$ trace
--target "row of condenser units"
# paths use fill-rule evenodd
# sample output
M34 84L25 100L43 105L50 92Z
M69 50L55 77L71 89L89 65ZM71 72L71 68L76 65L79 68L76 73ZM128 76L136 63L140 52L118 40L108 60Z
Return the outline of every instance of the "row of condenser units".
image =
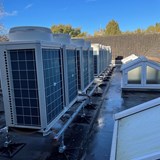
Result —
M83 39L71 39L69 35L65 34L52 34L50 29L42 27L29 27L15 27L10 29L9 34L9 41L0 43L0 54L1 76L3 97L6 121L6 125L10 127L37 129L44 133L48 131L57 121L77 100L79 93L85 93L88 88L94 82L94 77L99 75L111 64L111 48L109 47L98 44L92 44L92 48L90 42Z

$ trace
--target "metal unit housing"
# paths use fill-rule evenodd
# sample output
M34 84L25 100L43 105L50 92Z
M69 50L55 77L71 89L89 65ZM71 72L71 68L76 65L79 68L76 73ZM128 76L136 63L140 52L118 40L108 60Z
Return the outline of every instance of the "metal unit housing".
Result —
M78 88L80 93L85 92L86 92L87 88L91 85L94 79L93 68L93 53L91 49L91 46L89 40L88 42L83 39L72 39L72 44L76 45L77 57L78 73Z
M94 74L95 76L99 76L102 72L108 68L111 62L112 55L110 46L106 46L99 44L93 44L91 45L93 49L94 61Z
M73 89L76 95L72 96L72 88L69 87L72 87L70 78L74 77L75 86L77 86L76 69L76 56L74 62L74 70L75 74L73 77L72 68L72 63L67 59L68 55L75 55L75 48L69 46L69 45L65 47L58 43L54 42L52 33L50 29L41 27L27 27L17 27L10 30L9 36L12 39L8 42L0 43L0 56L2 79L2 83L3 99L5 108L6 125L9 127L24 128L35 129L43 133L47 133L50 129L69 108L75 102L77 94L77 88ZM72 48L73 53L68 53L67 49L69 49Z
M71 39L70 35L66 34L53 34L53 41L61 43L62 49L61 48L62 53L64 73L65 85L66 83L65 87L66 105L69 106L73 105L76 101L78 96L78 76L77 61L76 46L72 44L71 43Z

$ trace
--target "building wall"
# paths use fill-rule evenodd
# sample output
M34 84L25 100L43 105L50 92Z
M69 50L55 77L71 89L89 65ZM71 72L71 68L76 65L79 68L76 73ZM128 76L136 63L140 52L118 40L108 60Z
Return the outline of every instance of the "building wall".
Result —
M99 43L104 45L111 46L112 50L113 57L111 58L114 58L118 56L121 56L126 57L132 54L149 56L158 57L160 58L160 34L131 34L129 35L110 36L100 37L95 37L87 38L87 40L91 40L92 43Z

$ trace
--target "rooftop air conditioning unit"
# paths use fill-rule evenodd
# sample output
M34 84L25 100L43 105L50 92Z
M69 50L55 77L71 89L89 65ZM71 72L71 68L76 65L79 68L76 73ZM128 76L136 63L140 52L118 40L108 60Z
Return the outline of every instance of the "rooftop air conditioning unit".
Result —
M107 62L108 66L110 66L112 59L112 53L111 46L105 46L105 47L107 51Z
M17 27L10 29L9 36L10 39L9 42L4 42L0 44L0 62L2 74L2 84L3 98L5 109L6 125L10 127L23 128L36 129L41 132L46 133L69 108L68 101L71 102L77 95L77 80L76 59L75 48L71 47L70 45L66 45L65 50L65 57L63 57L61 48L62 48L61 44L53 42L53 35L50 29L42 27L28 27ZM68 88L64 79L64 78L67 74ZM66 65L64 68L64 63Z
M67 34L53 34L53 41L61 43L62 47L62 53L64 69L65 85L66 104L68 106L69 106L73 105L76 101L78 97L78 74L77 63L76 46L71 44L70 36Z
M89 54L89 81L91 84L94 80L94 62L93 49L91 46L91 42L90 41L86 41L87 44L88 42Z
M9 41L29 41L33 40L31 41L37 41L35 40L40 41L38 40L45 41L53 41L53 36L52 38L51 30L48 28L43 27L29 26L21 26L19 27L15 27L10 29L9 34Z
M0 92L1 90L1 68L0 70Z
M0 112L3 112L4 111L3 98L1 86L1 70L0 73Z
M91 84L93 80L91 82L90 73L90 68L91 66L89 65L91 60L90 57L90 47L89 43L85 43L87 42L83 39L72 39L72 44L76 45L77 47L76 46L77 53L77 57L78 73L78 88L80 93L82 92L86 92L87 89Z
M106 70L109 66L111 62L111 54L109 48L111 46L103 46L105 45L102 46L103 52L103 59L102 63L103 65L102 70Z
M94 74L95 76L99 76L102 72L102 49L100 44L93 44L91 45L93 49L94 61Z

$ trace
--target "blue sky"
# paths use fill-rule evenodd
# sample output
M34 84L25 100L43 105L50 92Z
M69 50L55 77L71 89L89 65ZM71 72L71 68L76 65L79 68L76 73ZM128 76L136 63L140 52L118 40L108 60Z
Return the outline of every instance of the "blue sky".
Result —
M84 30L92 35L95 31L105 27L108 22L113 19L118 22L121 30L124 31L128 30L132 31L138 28L146 29L149 25L153 25L157 22L160 22L160 0L0 0L0 3L3 4L4 9L4 13L0 15L0 22L8 29L15 26L29 25L50 27L54 24L70 24L74 27L81 27L83 32Z

